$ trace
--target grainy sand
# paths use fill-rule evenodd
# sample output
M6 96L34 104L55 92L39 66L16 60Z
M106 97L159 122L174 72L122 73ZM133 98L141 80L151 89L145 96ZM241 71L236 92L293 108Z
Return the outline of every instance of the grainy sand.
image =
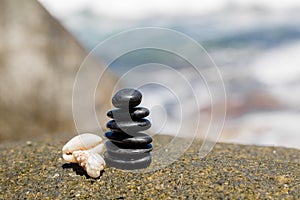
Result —
M81 168L74 164L67 164L61 157L61 149L64 143L62 142L49 143L43 142L22 143L17 145L2 146L0 155L0 199L122 199L300 199L300 150L275 147L248 146L228 144L217 144L214 149L207 157L200 159L198 155L199 142L194 142L190 149L175 162L167 167L154 172L142 173L125 172L114 168L106 167L101 177L97 179L89 178ZM154 137L154 149L171 139L166 136Z

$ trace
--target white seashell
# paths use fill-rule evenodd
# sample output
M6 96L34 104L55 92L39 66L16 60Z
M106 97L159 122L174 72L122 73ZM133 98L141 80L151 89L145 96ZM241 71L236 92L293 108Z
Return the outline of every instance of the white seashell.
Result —
M77 163L81 166L86 170L88 175L94 178L96 178L100 176L100 172L104 169L105 165L105 161L104 160L100 155L102 151L104 146L103 141L101 137L93 134L87 133L86 134L82 134L75 137L65 144L62 150L63 156L64 159L69 162L76 163Z
M88 150L93 151L100 154L104 146L103 142L101 137L93 134L87 133L86 134L82 134L77 136L73 138L68 142L64 145L63 150L62 148L63 157L66 161L75 163L77 162L73 155L71 154L75 151L82 150Z

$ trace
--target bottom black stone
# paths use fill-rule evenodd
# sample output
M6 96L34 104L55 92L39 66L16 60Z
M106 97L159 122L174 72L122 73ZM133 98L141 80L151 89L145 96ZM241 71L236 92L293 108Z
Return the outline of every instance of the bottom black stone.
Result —
M114 160L121 160L125 162L130 161L137 161L146 157L148 157L152 155L149 153L133 154L117 154L110 152L106 152L106 154L105 155L110 158Z
M129 156L123 157L116 157L111 155L107 152L105 152L104 157L105 161L107 166L112 167L114 167L118 169L129 170L141 169L146 168L151 164L152 158L151 153L144 154L142 158L134 159L130 158Z
M110 141L107 141L105 144L107 152L114 155L117 154L119 157L125 155L130 155L143 154L148 153L153 150L151 149L153 148L151 144L148 144L144 146L139 146L139 148L136 148L128 147L128 145L124 145L119 143L115 143Z

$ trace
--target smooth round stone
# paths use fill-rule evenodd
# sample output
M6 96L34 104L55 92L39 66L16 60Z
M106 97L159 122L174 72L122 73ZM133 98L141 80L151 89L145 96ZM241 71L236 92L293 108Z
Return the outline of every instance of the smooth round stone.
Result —
M114 95L112 99L112 103L115 107L119 108L123 108L134 107L140 104L142 100L142 94L137 90L129 88L125 88L125 89L120 90Z
M129 161L120 159L113 157L111 157L106 151L104 154L104 159L108 167L114 167L118 169L129 170L141 169L146 168L151 164L152 158L151 154L149 154L149 156L144 157L140 159Z
M152 142L152 137L145 133L134 133L134 137L133 135L129 135L125 133L121 132L106 132L105 135L109 140L116 143L120 143L125 145L136 146L144 146Z
M110 141L108 141L105 143L106 149L109 153L121 155L126 154L130 155L141 154L149 153L153 148L151 144L148 144L144 146L140 146L136 148L129 147L128 145L123 145L119 143L114 143Z
M115 160L118 159L118 160L131 161L137 160L141 159L150 155L150 153L133 154L115 154L111 152L107 151L106 152L108 157L109 157Z
M113 131L118 132L124 132L128 134L137 132L146 130L150 128L151 126L151 124L149 120L145 119L140 119L142 120L134 121L120 121L116 122L115 120L110 120L105 126Z
M149 111L147 108L141 107L135 107L137 108L123 109L118 109L110 110L107 114L107 116L114 119L130 121L131 120L136 120L141 119L148 116L150 112Z

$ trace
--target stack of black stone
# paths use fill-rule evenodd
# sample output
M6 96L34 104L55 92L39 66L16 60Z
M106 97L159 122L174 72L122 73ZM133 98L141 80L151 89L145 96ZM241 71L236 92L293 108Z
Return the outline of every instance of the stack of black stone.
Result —
M151 156L152 144L151 146L152 138L148 134L141 132L150 128L151 126L150 121L144 118L149 115L149 109L142 107L136 107L142 102L142 94L138 90L127 88L119 91L112 97L112 104L118 109L110 110L106 115L114 120L109 121L106 126L112 131L104 133L106 137L110 140L106 142L105 160L107 165L116 168L129 170L147 168L151 163Z

